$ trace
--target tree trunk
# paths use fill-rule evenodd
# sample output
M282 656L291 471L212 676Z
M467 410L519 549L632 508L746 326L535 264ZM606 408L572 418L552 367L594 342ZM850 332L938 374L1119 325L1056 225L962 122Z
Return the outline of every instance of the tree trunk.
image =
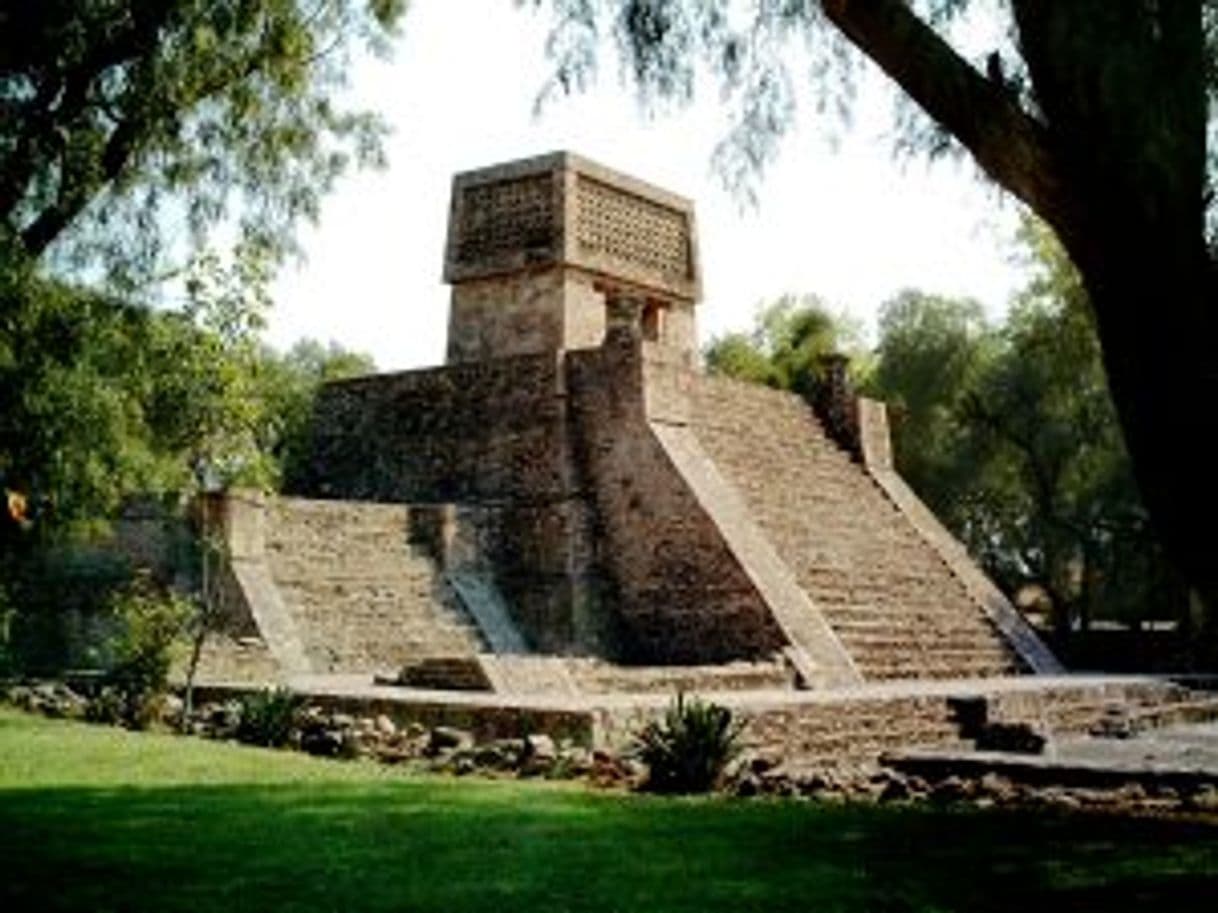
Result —
M1218 480L1213 442L1218 440L1218 328L1212 266L1200 247L1199 233L1185 240L1160 221L1137 225L1126 215L1121 238L1109 238L1105 251L1079 258L1095 311L1109 381L1141 493L1166 552L1200 595L1212 618L1218 610Z
M1055 229L1082 275L1094 310L1109 383L1143 499L1169 557L1206 602L1212 620L1218 611L1218 564L1214 552L1218 497L1210 442L1218 438L1218 324L1216 271L1205 241L1207 103L1205 49L1199 0L1153 5L1091 0L1013 0L1021 48L1047 130L1046 143L1060 181L1061 198L1049 206L1033 198L1028 201Z

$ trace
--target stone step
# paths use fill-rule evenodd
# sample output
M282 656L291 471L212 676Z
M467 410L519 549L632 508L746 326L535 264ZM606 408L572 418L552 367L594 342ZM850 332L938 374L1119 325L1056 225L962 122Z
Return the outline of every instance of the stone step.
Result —
M1018 674L1019 670L1010 664L991 664L971 665L930 663L922 661L905 664L893 665L874 663L867 667L869 680L880 682L933 680L958 678L967 679L996 678Z
M886 618L878 617L875 624L860 624L855 621L843 621L831 610L824 610L825 617L842 638L849 638L859 643L882 648L904 644L922 644L949 648L958 641L973 644L987 643L996 648L1005 650L1004 644L994 636L994 630L987 624L961 623L957 620L924 616L920 618L893 613Z
M491 691L491 685L477 657L461 656L435 656L406 664L400 671L399 682L410 687L448 690Z
M582 691L590 693L674 693L678 691L693 694L721 691L760 690L792 690L794 686L794 671L784 662L732 662L719 665L693 666L660 666L632 667L595 660L572 659L567 662L573 677Z

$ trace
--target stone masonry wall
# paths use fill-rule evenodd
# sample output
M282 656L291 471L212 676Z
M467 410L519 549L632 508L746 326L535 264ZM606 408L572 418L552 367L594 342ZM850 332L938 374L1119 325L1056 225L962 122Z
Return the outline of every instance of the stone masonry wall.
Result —
M315 495L361 500L444 503L553 500L571 493L564 460L564 431L557 359L554 354L522 356L422 370L362 377L325 385L316 405L314 446L307 488Z
M786 643L765 604L653 434L646 421L642 385L642 354L638 339L625 331L614 331L602 349L568 353L568 386L578 449L577 456L593 486L602 558L616 586L618 611L633 662L704 663L765 656L781 649Z
M451 298L447 354L447 363L483 361L530 353L596 347L603 341L606 325L604 296L596 290L594 277L577 269L554 268L476 279L454 285Z
M595 600L598 588L591 565L586 505L571 476L567 445L566 409L556 353L548 353L354 379L325 386L316 407L314 450L309 480L302 493L315 497L398 502L477 504L494 509L496 520L488 540L496 581L532 646L547 652L568 652L599 636L585 620L598 613L586 604Z

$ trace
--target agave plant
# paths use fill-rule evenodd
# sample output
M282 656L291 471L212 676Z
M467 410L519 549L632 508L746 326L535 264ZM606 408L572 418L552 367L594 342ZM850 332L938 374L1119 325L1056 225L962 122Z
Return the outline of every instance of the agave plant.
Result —
M636 738L636 755L647 765L649 773L644 788L661 793L695 793L711 791L717 785L726 766L739 750L739 737L744 724L735 720L730 709L714 703L702 701L695 697L688 699L679 691L661 721L652 721L646 725Z

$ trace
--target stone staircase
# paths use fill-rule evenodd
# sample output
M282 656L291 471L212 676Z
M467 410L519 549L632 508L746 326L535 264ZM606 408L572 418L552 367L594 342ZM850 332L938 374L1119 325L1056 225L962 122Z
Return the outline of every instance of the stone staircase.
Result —
M480 633L462 610L451 587L426 549L410 542L409 508L399 505L279 498L269 504L264 544L270 573L303 647L309 669L312 673L396 672L409 663L430 659L436 672L448 661L474 658L484 647Z
M860 466L831 441L808 405L799 396L719 378L705 378L693 387L693 428L702 446L749 505L756 522L846 648L865 679L974 678L1007 675L1025 671L1022 662L954 574Z
M586 694L632 694L659 693L673 695L679 692L702 695L724 692L757 691L790 691L795 689L795 670L780 659L756 661L737 661L707 666L626 666L589 658L574 658L567 661L568 668L580 691Z

